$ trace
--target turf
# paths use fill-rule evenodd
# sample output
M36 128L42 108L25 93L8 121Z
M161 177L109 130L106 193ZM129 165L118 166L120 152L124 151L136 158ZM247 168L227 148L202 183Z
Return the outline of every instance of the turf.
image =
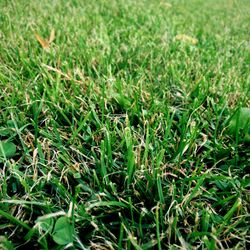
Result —
M250 144L241 140L240 135L229 135L228 130L230 120L239 107L250 107L249 63L250 59L249 35L250 25L250 0L187 0L173 0L168 2L157 0L101 0L13 1L1 0L0 5L0 233L0 249L24 248L41 249L246 249L250 246L249 230ZM51 42L44 41L51 36Z

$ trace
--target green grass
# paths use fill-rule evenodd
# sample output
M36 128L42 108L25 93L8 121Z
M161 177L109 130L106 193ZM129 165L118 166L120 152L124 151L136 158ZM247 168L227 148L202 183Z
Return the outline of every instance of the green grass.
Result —
M204 249L247 249L250 245L249 186L250 154L249 143L242 141L239 134L233 136L228 133L228 124L239 107L250 107L250 82L249 74L250 52L249 41L250 19L250 0L171 0L168 5L164 0L100 0L12 1L2 0L0 4L0 207L0 248L63 249ZM49 49L43 49L36 39L35 33L45 39L49 37L53 28L56 36Z

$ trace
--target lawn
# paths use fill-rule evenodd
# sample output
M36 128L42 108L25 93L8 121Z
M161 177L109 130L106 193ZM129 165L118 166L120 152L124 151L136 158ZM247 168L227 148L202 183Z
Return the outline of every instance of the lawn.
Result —
M0 249L137 249L250 249L250 174L249 116L250 112L250 41L250 0L245 0L102 0L0 0Z

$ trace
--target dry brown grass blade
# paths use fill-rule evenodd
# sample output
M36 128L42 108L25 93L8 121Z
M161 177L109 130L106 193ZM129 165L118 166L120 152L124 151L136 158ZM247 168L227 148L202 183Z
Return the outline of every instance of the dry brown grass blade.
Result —
M52 29L50 35L49 42L48 40L49 44L53 42L55 38L55 31L56 30Z
M39 42L43 49L49 49L51 43L54 41L55 37L55 30L53 29L52 28L49 39L43 39L39 34L35 33L35 36L38 42Z
M63 78L64 76L64 80L68 80L73 81L77 83L81 83L82 85L82 81L74 79L68 74L62 72L61 70L57 69L45 64L42 64L42 66L48 69L48 70L53 71L62 76Z
M43 49L48 49L50 44L49 43L48 41L43 39L41 36L36 33L35 32L35 36L38 42L39 42Z
M183 42L187 42L191 44L195 45L199 42L198 41L196 38L189 36L185 34L178 34L180 35L176 35L174 39L175 40L181 41Z
M164 1L162 2L160 2L161 7L168 9L172 8L172 4Z

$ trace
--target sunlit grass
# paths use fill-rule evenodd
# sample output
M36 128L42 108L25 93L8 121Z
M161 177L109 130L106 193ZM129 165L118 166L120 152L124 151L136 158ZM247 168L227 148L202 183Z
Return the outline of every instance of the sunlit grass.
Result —
M120 0L74 1L59 0L55 1L20 1L0 1L0 237L0 248L6 249L28 247L35 249L154 249L247 249L249 245L249 178L250 154L249 145L240 134L231 134L228 127L238 107L250 107L249 58L250 2L246 0L172 1L149 0L133 1Z

